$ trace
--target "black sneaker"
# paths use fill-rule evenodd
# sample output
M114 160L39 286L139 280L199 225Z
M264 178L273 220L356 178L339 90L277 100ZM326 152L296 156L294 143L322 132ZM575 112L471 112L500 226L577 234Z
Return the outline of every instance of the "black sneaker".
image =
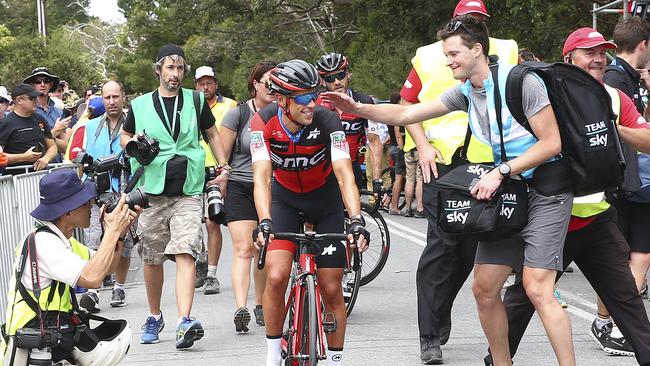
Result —
M89 291L84 293L79 302L79 306L85 310L89 313L94 314L100 312L99 304L99 300L98 296L96 292Z
M125 293L124 289L120 288L113 288L112 293L110 305L112 307L121 307L125 305L126 305L125 294Z
M440 348L440 343L437 337L430 336L420 336L421 357L422 363L426 365L434 365L443 363L442 352Z
M255 321L258 326L265 326L264 314L263 313L262 305L255 305L254 311Z
M616 338L612 337L610 332L606 337L603 343L602 349L607 353L614 355L631 356L635 355L634 351L632 347L626 340L624 337Z
M601 349L605 350L605 342L607 338L611 332L613 326L612 322L606 324L599 330L596 325L598 319L594 319L592 323L591 330L591 336L597 343Z
M408 209L404 211L403 216L404 217L413 217L414 215L413 210Z
M236 332L241 333L247 333L249 330L248 325L251 319L251 317L248 308L242 307L235 312L234 317L234 323L236 328Z

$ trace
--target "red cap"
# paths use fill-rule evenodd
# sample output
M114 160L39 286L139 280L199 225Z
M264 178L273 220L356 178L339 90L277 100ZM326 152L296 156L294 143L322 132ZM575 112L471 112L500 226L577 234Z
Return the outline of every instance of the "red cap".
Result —
M592 48L600 45L604 45L608 48L613 49L617 48L616 43L606 40L603 35L593 28L585 27L577 30L570 34L564 43L563 52L564 57L570 52L578 48L583 49Z
M484 4L482 0L461 0L457 5L454 11L453 17L461 15L475 13L481 14L490 17Z

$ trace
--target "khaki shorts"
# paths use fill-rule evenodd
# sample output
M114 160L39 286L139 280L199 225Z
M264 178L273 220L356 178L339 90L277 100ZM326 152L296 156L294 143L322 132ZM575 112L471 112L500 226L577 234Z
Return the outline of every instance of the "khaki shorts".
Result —
M404 153L404 156L406 168L406 181L422 181L422 171L419 162L418 152L416 150L412 150Z
M140 238L137 249L140 256L145 264L154 265L162 264L167 259L174 260L174 256L178 254L188 254L195 258L202 250L202 227L203 203L202 194L193 196L177 196L173 197L159 196L150 196L149 200L151 207L144 210L140 217L137 231Z

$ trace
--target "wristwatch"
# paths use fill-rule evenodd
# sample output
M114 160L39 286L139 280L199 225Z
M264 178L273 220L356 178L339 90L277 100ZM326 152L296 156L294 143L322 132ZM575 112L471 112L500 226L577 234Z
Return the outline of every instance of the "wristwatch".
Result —
M510 176L511 172L511 168L509 164L505 162L503 162L498 166L498 170L501 175L506 178Z

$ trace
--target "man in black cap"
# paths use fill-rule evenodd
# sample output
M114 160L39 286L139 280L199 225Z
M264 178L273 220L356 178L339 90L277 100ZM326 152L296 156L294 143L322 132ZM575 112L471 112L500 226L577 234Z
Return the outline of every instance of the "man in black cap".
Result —
M33 170L37 171L45 168L57 155L57 149L52 136L50 128L43 118L36 113L36 99L42 94L27 84L18 84L13 91L14 111L2 120L2 127L0 131L0 146L6 155L9 167L14 166L33 164Z
M104 233L102 241L96 252L89 249L71 237L75 229L90 226L90 202L95 198L96 192L95 184L91 182L82 183L73 170L61 169L47 175L40 180L40 204L31 214L37 221L32 240L27 237L20 242L16 254L14 269L19 267L32 269L22 271L19 279L12 277L9 288L15 293L9 295L9 312L4 330L10 336L15 334L20 329L27 328L38 329L42 319L47 327L56 327L61 335L58 345L52 348L52 360L56 362L69 357L74 343L74 326L72 321L74 286L93 288L101 286L102 280L107 273L111 273L119 260L127 227L137 218L137 212L130 210L123 196L113 211L103 215ZM0 348L0 360L4 355L4 336ZM33 249L24 247L26 243L33 243ZM36 302L32 298L39 299L40 311ZM38 279L32 279L32 273L36 274ZM37 253L34 257L26 253ZM43 319L38 318L42 311Z
M140 239L138 250L144 262L144 274L150 313L143 328L141 344L159 343L159 333L164 326L160 303L164 275L163 264L168 258L176 262L176 295L179 318L176 333L176 349L190 348L195 341L203 337L204 331L200 322L190 316L194 293L195 275L195 259L202 249L202 231L203 195L205 180L205 152L198 142L204 137L217 161L218 177L207 184L218 184L224 194L229 168L219 133L204 94L180 87L184 77L190 70L183 49L177 45L169 44L159 49L153 67L160 84L156 90L133 100L131 108L122 128L122 145L135 140L144 133L159 142L160 152L145 168L139 184L144 185L147 193L152 195L150 199L152 208L144 212L139 221L138 231ZM130 162L133 171L140 167L140 163L132 158Z
M31 74L23 80L23 83L29 84L42 94L38 97L36 112L44 118L50 128L59 152L64 153L67 147L68 137L68 127L71 117L62 118L63 110L55 105L54 99L50 98L49 93L55 92L58 86L60 79L58 76L51 74L47 68L43 67L38 67L33 69ZM57 155L55 162L61 162L61 158Z

